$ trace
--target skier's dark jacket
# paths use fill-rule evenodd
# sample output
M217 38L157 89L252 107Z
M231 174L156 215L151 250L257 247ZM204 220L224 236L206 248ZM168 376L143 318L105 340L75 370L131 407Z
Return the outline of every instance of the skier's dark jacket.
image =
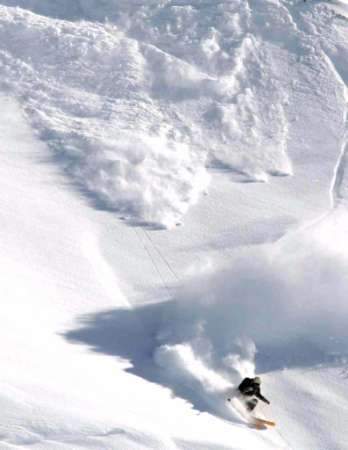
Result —
M269 404L270 402L261 394L260 389L260 385L255 382L254 379L250 378L245 378L238 387L238 390L244 395L248 397L255 396L264 402Z

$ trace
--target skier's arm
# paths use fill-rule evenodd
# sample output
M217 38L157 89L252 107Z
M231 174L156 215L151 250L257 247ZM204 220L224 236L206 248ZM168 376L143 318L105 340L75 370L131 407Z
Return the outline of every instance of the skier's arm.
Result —
M262 401L268 404L270 404L269 400L266 399L261 393L262 392L258 392L255 394L257 398L258 398Z

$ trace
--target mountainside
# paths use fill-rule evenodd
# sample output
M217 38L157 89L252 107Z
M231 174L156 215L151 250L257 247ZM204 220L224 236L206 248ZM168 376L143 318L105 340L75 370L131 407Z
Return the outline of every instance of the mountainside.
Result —
M0 0L0 150L1 296L0 323L2 374L0 382L0 450L24 448L39 450L73 449L118 450L248 450L253 449L342 450L348 447L346 424L348 417L347 361L348 217L348 1L290 0L119 0ZM244 376L261 375L263 392L272 405L261 404L258 414L276 421L277 427L261 431L250 427L234 405L226 401Z

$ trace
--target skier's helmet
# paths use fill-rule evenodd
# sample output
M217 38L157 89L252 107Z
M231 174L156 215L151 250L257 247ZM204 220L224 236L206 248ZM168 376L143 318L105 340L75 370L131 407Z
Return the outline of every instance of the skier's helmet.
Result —
M254 380L255 383L259 385L261 384L261 381L260 377L255 377Z

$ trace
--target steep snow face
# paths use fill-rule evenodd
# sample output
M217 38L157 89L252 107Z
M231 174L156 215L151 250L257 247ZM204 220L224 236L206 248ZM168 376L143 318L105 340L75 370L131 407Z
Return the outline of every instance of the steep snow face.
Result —
M2 86L22 98L29 118L42 139L48 142L52 150L52 157L62 168L73 183L98 207L115 211L132 222L145 222L170 228L180 222L192 204L196 203L209 184L209 168L225 168L238 181L267 181L270 175L291 175L293 169L288 150L288 142L295 127L292 120L306 120L305 114L297 118L293 105L300 92L296 92L296 82L310 89L314 86L314 77L325 80L328 74L326 58L316 50L316 43L298 29L287 8L280 3L268 2L202 2L197 0L191 3L153 2L99 2L90 1L69 2L4 2L0 5L1 73ZM338 106L334 91L321 94L334 110ZM63 21L54 19L57 15L61 18L70 19L87 18L96 22ZM23 9L13 8L3 5L18 5L47 16L37 16ZM308 105L308 113L316 106L310 101ZM97 22L108 17L109 22Z
M99 207L115 210L131 220L148 222L171 227L178 222L209 184L208 166L224 167L247 181L266 181L269 175L287 175L292 173L291 163L286 152L288 131L285 108L289 98L283 85L289 83L278 73L291 62L286 51L272 52L269 45L250 32L255 26L252 12L245 2L206 5L196 1L194 5L150 4L104 4L108 11L118 10L112 17L115 25L80 22L64 22L34 15L24 10L1 6L1 71L2 85L23 98L28 116L41 137L49 143L54 157L75 184ZM91 15L94 10L103 15L103 7L81 1L81 7ZM26 4L30 9L41 11L39 2ZM284 24L291 31L292 24L284 20Z
M347 361L346 301L348 264L346 252L348 231L347 206L347 32L344 3L335 1L333 10L325 2L261 0L192 1L0 0L0 89L21 102L28 122L44 144L35 139L13 101L1 100L2 162L0 206L3 237L0 263L4 279L0 287L7 304L1 308L1 356L4 363L0 399L4 425L0 436L3 449L30 445L37 450L73 448L118 449L260 449L289 448L287 441L301 449L339 449L346 440L344 426L331 420L339 398L346 398L338 370L331 391L327 391L326 378L306 373L306 386L301 380L301 371L321 371L320 364L343 366ZM256 372L267 371L265 386L278 401L274 411L282 432L252 432L225 400L241 377ZM287 234L288 226L310 216L312 221ZM121 291L120 273L135 284ZM182 221L186 214L185 226L166 231ZM170 290L173 277L182 286ZM50 171L56 165L65 176ZM140 297L149 304L135 306ZM271 387L277 378L279 391ZM88 203L78 200L77 191Z

